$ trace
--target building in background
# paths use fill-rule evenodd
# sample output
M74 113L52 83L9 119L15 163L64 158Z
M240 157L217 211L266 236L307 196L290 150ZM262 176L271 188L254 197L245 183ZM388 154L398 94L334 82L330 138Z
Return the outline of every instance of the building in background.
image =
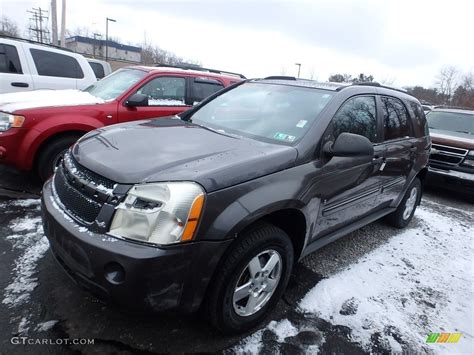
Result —
M142 49L139 47L121 44L110 39L108 42L108 59L114 70L125 65L138 64L141 62L141 55ZM66 48L89 57L105 60L105 47L106 41L101 39L92 38L81 36L74 36L68 38L65 40Z

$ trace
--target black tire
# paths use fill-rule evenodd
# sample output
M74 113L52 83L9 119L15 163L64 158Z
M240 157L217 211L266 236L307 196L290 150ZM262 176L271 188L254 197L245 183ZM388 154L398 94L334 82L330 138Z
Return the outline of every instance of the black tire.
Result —
M218 269L204 301L203 306L204 314L215 328L226 334L232 334L247 331L261 322L265 317L268 311L274 307L281 297L286 288L292 270L294 257L292 242L286 233L278 227L265 223L260 223L252 227L239 237L224 258ZM238 314L234 308L233 296L238 283L251 260L263 252L264 253L269 250L276 251L280 257L281 273L272 294L266 302L255 314L244 316Z
M60 137L48 143L39 153L37 161L36 168L37 174L42 181L46 181L53 173L58 161L68 148L76 142L80 137L80 135L70 135L68 136Z
M397 228L403 228L407 226L410 222L415 212L416 208L419 204L421 199L422 193L422 186L421 182L419 178L415 178L407 190L396 211L392 213L386 217L386 221L391 225ZM409 215L404 214L407 207L407 201L409 200L412 193L413 189L416 189L416 198L415 203Z

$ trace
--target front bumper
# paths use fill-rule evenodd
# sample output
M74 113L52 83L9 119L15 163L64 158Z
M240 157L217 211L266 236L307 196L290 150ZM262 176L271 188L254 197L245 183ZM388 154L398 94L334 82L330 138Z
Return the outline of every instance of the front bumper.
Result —
M16 128L12 128L0 133L0 163L3 164L13 166L20 169L25 165L18 161L19 149L26 133L26 129Z
M206 242L202 241L160 248L130 242L91 232L77 224L61 210L54 200L51 190L51 180L44 185L42 199L42 212L45 234L49 240L52 252L58 262L76 282L101 299L131 309L160 311L177 308L182 311L191 312L199 308L210 280L218 262L231 241Z
M429 166L428 171L427 180L426 182L430 185L434 185L444 187L449 189L458 191L463 193L474 194L474 174L472 174L460 171L447 169L442 169L431 166Z

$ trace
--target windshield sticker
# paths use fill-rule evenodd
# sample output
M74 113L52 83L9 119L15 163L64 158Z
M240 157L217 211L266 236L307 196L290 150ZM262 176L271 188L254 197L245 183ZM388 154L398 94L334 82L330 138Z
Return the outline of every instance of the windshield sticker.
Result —
M300 120L296 125L296 127L301 128L302 128L307 124L307 120Z
M280 140L289 142L293 142L296 138L295 136L288 135L283 133L277 132L276 134L275 132L274 138Z

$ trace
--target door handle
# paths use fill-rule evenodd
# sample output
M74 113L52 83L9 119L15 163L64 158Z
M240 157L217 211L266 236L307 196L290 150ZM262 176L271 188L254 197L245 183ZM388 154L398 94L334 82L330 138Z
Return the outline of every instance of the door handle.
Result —
M24 88L29 87L29 84L24 82L11 82L11 86L18 87L22 87Z

